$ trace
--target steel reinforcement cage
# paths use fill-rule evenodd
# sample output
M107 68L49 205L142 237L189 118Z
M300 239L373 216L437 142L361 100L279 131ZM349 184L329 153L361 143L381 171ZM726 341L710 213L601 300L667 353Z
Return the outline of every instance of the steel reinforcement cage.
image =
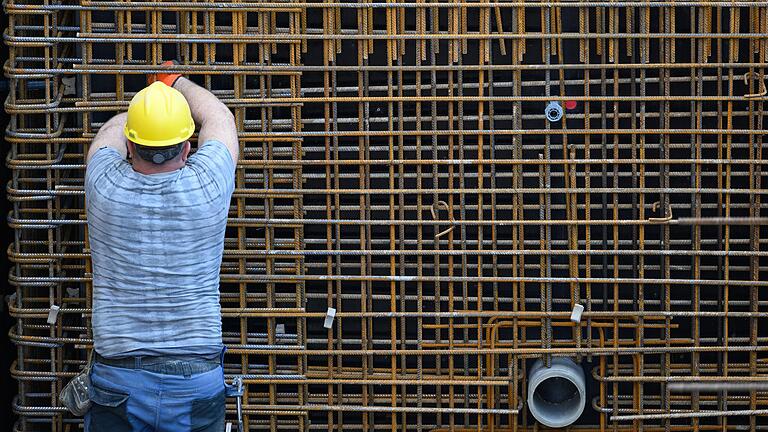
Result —
M4 137L12 178L6 189L14 238L7 252L11 263L9 308L17 323L9 332L17 348L11 373L18 381L15 431L75 431L82 424L56 401L62 386L84 366L90 349L91 280L83 190L84 156L97 129L112 115L122 110L163 60L178 59L174 68L214 92L234 113L242 145L220 273L226 378L245 377L244 420L249 430L525 431L541 428L527 412L527 371L535 361L567 356L583 365L587 379L588 406L576 426L580 430L646 431L765 430L768 411L768 260L763 178L768 27L768 4L763 0L635 0L189 1L6 0L9 94L5 107L11 118ZM227 401L227 421L235 421L235 401ZM576 304L585 308L581 319L569 319Z

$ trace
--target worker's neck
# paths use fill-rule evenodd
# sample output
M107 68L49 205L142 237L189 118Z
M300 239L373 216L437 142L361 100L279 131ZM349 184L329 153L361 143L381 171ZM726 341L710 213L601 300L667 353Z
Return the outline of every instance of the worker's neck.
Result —
M186 163L181 158L159 165L154 164L140 159L141 158L134 158L132 164L134 171L147 175L165 173L175 171L183 167Z

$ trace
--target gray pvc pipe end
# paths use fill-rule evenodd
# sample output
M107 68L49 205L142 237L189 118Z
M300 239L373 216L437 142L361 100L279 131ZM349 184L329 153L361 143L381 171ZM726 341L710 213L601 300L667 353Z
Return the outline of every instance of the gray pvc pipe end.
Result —
M535 419L545 426L556 428L565 427L570 425L578 419L584 410L586 402L586 389L584 372L580 365L569 359L553 357L549 368L545 367L542 360L537 360L529 371L528 380L528 407Z

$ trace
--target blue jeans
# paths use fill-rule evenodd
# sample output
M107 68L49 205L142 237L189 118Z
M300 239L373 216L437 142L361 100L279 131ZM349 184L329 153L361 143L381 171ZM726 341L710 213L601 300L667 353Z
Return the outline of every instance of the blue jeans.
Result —
M120 367L108 365L96 361L92 367L90 397L93 404L85 417L85 432L136 432L140 431L173 432L224 432L225 402L225 390L223 370L219 360L183 360L157 359L143 362L133 367Z

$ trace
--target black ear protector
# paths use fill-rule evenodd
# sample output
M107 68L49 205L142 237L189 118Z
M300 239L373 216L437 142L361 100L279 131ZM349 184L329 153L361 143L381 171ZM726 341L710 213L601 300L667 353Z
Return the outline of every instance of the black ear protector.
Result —
M165 155L161 153L155 153L152 158L152 162L159 165L159 164L163 164L166 160Z
M156 148L148 147L135 146L135 152L144 160L157 165L161 165L177 157L182 149L182 144Z

